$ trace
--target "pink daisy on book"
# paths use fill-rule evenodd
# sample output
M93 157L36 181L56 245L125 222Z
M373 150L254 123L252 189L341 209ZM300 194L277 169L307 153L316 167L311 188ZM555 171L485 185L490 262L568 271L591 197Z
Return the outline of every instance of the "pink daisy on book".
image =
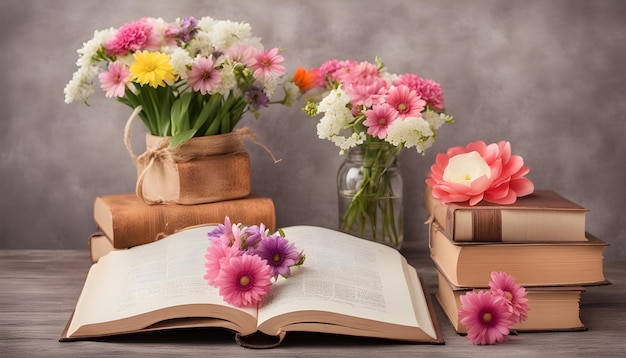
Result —
M495 296L499 296L504 298L509 310L512 314L516 322L524 322L528 317L528 312L530 308L528 304L528 299L524 297L527 295L525 288L516 283L513 277L504 272L492 272L489 286L491 290L491 294Z
M222 266L219 276L217 278L217 285L219 288L219 292L226 302L235 306L252 306L258 304L269 291L271 284L272 270L265 260L256 255L242 255L231 258L227 264Z
M270 50L260 51L255 55L253 60L251 60L251 68L255 70L253 76L258 79L271 79L276 75L280 76L286 73L286 68L280 64L285 60L283 56L279 54L279 48L274 48Z
M109 63L108 68L109 71L100 73L98 77L101 83L101 89L106 92L104 96L108 98L117 97L123 97L125 94L126 85L129 84L129 80L130 72L127 66L123 63L119 61L116 61Z
M463 308L458 313L462 318L460 322L468 329L467 339L476 345L496 344L498 342L505 342L512 326L515 324L514 319L502 297L494 296L490 292L480 291L471 291L459 297Z

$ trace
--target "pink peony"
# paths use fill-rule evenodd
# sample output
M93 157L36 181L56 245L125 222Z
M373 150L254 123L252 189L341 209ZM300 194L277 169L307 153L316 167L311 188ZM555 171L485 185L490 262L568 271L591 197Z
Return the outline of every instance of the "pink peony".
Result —
M469 205L475 205L484 199L489 202L506 205L514 203L519 197L531 194L534 190L534 185L530 180L524 177L529 171L528 167L524 166L523 158L516 155L511 155L511 147L509 142L502 141L488 145L481 141L469 143L465 148L461 146L449 148L446 154L439 153L425 182L432 187L432 196L444 203L469 201Z

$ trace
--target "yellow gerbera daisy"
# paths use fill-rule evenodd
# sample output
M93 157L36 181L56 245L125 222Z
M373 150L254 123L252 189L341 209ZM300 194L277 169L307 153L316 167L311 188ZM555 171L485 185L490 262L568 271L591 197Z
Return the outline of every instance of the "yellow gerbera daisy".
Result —
M152 87L165 86L167 81L173 81L175 78L174 73L174 68L171 64L169 55L156 51L152 52L148 51L139 51L133 54L135 62L130 68L131 80L139 83L143 85L148 84Z

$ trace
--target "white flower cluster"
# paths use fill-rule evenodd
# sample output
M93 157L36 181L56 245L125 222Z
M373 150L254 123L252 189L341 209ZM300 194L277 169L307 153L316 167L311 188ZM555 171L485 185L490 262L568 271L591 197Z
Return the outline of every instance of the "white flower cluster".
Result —
M321 100L317 107L317 111L324 113L317 126L317 133L319 138L329 140L339 147L342 154L348 149L364 143L367 138L366 131L354 131L355 118L348 106L350 99L347 93L341 87L333 90ZM387 129L387 134L384 140L395 146L402 145L406 148L415 147L418 153L422 153L433 145L439 128L446 122L451 120L451 116L428 109L419 117L409 117L402 120L395 120ZM343 135L348 130L353 130L349 136Z

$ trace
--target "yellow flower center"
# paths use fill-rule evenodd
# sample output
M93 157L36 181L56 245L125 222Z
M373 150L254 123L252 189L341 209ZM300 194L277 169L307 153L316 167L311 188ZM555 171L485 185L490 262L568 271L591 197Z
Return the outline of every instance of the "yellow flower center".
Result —
M506 298L510 301L513 299L513 295L509 292L507 291L506 290L504 294Z
M250 277L244 275L240 277L239 282L240 286L246 286L251 282Z
M407 107L408 106L404 103L400 103L397 107L397 109L399 112L403 112L406 111Z
M276 253L277 254L274 254L272 258L274 262L279 262L281 261L281 257L280 254Z
M485 313L484 313L482 317L482 321L485 323L490 323L493 319L493 315L489 312Z

